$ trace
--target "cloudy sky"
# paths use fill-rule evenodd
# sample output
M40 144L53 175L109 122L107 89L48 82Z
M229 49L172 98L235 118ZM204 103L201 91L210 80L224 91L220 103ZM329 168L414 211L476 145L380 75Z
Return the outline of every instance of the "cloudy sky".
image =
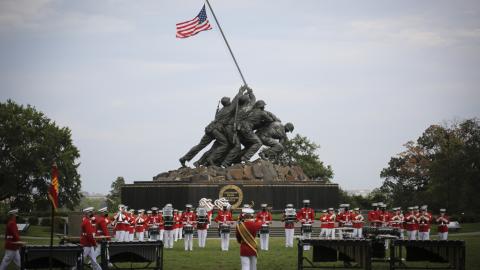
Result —
M285 121L294 122L297 132L320 144L319 156L334 168L334 180L345 189L376 188L383 182L379 174L392 156L400 152L404 143L418 137L429 125L480 116L480 1L278 1L210 1L233 48L248 83L254 90L258 98L266 100L267 108ZM178 158L199 140L205 127L212 118L219 98L233 95L242 83L210 12L209 17L214 29L184 40L175 39L175 24L195 17L205 2L198 0L173 1L145 0L93 0L71 1L49 0L0 0L0 102L11 99L19 103L33 105L59 124L71 128L75 145L79 148L83 190L107 193L111 183L117 176L124 176L128 181L149 180L158 173L179 167Z

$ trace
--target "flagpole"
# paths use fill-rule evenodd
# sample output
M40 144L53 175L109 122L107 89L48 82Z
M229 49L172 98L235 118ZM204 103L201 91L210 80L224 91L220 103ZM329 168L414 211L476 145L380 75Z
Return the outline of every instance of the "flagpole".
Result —
M246 87L247 85L246 81L241 71L236 59L228 42L221 27L213 10L208 0L206 0L206 2L212 14L217 25L229 51L237 68L243 82Z
M52 202L51 209L51 220L50 243L49 261L49 269L52 269L52 259L53 245L53 241L54 223L54 217L55 209L53 204Z

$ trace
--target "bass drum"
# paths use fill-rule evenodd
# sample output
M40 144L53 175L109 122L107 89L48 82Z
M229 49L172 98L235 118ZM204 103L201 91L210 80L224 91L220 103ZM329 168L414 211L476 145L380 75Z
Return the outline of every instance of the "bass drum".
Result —
M193 234L193 226L191 225L184 225L183 230L184 234Z

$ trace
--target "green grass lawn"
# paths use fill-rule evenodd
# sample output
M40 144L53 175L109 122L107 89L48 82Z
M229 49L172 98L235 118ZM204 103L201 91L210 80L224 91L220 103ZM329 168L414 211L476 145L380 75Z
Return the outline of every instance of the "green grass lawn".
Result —
M165 250L164 255L164 263L165 269L206 269L210 270L221 269L240 269L239 249L239 245L232 239L230 243L230 251L226 252L221 252L219 239L208 239L206 248L202 249L198 248L198 244L197 239L194 239L194 250L191 252L185 252L183 246L183 240L175 243L174 249ZM297 261L297 248L284 248L284 238L270 238L270 250L267 252L260 252L258 259L258 269L296 269ZM460 240L466 240L467 261L466 262L468 270L473 270L480 269L480 256L476 255L480 252L480 234L472 235L460 235L450 234L449 239ZM464 224L461 233L468 232L480 232L480 224ZM37 232L42 236L49 235L48 227L36 228L27 234L31 236L38 236L31 233ZM36 239L27 239L28 244L48 244L50 240ZM373 263L373 269L377 270L384 269L388 269L387 263ZM0 241L0 253L3 257L4 242L3 237ZM9 269L15 269L12 265Z

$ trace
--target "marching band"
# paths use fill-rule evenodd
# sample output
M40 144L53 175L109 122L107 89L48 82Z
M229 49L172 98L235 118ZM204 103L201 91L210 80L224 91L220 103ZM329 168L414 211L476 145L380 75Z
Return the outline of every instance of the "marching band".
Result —
M199 248L204 248L206 244L207 232L215 206L217 211L213 221L218 224L218 230L221 240L221 251L228 251L232 226L246 222L245 212L241 213L235 222L231 210L231 206L226 199L222 198L213 203L208 199L202 199L195 210L191 204L186 204L184 212L173 209L172 204L168 204L161 210L157 207L153 207L149 210L140 209L136 211L122 204L118 205L118 211L110 218L106 207L99 209L95 216L93 207L89 207L83 210L84 214L81 225L80 245L84 247L84 258L90 258L93 269L101 269L95 259L99 254L99 248L96 240L100 238L107 241L130 241L159 240L164 241L164 248L171 249L177 240L183 239L185 251L193 251L193 237L195 230L198 237ZM438 239L447 241L449 219L444 208L440 209L440 214L435 219L428 210L428 205L408 207L408 212L402 213L401 207L394 207L391 212L387 210L386 204L380 202L372 204L373 209L368 212L365 219L359 208L350 209L350 204L341 204L336 214L334 208L322 209L319 217L320 239L352 238L357 239L364 237L362 230L366 222L372 227L393 229L400 232L400 239L404 239L405 230L407 240L430 240L431 223L438 223ZM315 210L310 207L310 200L303 200L303 207L297 211L292 204L287 204L281 217L285 230L285 247L293 247L295 224L300 223L301 239L311 239L316 217ZM253 215L251 206L247 205L242 209L250 209L246 215L255 223L258 228L257 232L260 237L260 250L269 251L269 241L270 227L273 221L272 215L267 209L268 204L261 204L261 211ZM6 241L6 253L1 269L12 260L16 263L18 250L9 242L18 241L13 231L11 241ZM114 228L111 236L108 227ZM305 250L309 250L310 246L304 246ZM11 210L13 216L17 210ZM7 240L10 235L7 231Z

